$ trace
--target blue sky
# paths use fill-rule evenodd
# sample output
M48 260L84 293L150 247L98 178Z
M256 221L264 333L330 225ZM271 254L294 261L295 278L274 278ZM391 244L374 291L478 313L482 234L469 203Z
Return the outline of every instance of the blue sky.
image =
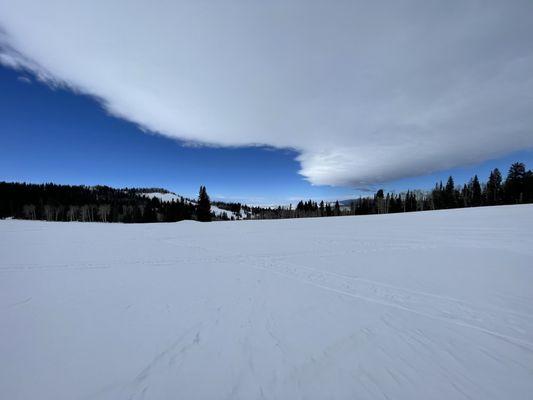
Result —
M257 147L231 148L193 147L160 135L146 133L130 122L111 116L92 98L59 88L53 88L36 80L30 74L0 67L0 179L8 181L51 182L70 184L103 184L118 187L161 187L189 196L195 196L199 185L204 184L214 198L249 202L259 204L284 203L301 198L343 199L365 193L349 187L313 186L298 174L299 166L294 151ZM533 165L532 151L524 151L475 165L412 178L408 178L374 186L399 191L411 188L430 188L438 180L452 174L458 182L463 182L476 173L484 178L494 166L505 171L511 162L518 160Z
M92 98L59 88L53 88L36 80L30 75L0 67L0 140L0 179L8 181L41 182L52 182L68 184L103 184L118 187L162 187L183 195L196 196L199 185L206 185L213 198L261 203L279 202L302 196L312 197L342 196L353 191L343 188L313 187L297 174L298 166L293 151L253 147L237 148L193 147L160 135L147 133L131 123L111 116Z
M122 0L94 2L19 0L0 3L0 122L2 179L121 186L160 186L191 197L205 184L212 197L261 204L285 203L304 198L335 200L360 195L360 189L402 191L411 188L428 189L452 173L460 184L477 172L484 180L493 166L506 170L511 162L519 159L531 165L533 144L533 23L533 1L479 3L462 2L341 2L332 6L324 1L254 2L236 0L222 7L192 0L153 2Z

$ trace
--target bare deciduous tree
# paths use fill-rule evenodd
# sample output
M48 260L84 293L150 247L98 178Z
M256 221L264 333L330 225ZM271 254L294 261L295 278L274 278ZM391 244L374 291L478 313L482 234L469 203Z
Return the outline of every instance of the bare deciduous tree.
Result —
M36 208L34 204L28 204L23 206L23 213L25 217L25 218L33 220L37 219L36 218L36 211L35 213Z
M102 223L103 222L107 222L107 219L110 213L111 207L109 204L100 204L98 208L98 215Z

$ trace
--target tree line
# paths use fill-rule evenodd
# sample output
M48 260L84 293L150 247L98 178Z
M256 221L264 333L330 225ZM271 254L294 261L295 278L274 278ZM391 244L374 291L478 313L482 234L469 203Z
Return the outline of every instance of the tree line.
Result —
M407 212L483 206L533 203L533 171L527 170L524 163L517 162L512 164L505 179L497 168L491 171L486 182L481 183L477 175L471 178L468 183L461 185L456 185L451 175L445 184L439 181L431 191L412 190L400 194L386 193L381 189L373 195L339 203L339 201L333 202L300 201L295 208L291 206L273 208L251 207L254 219L268 219L339 216L346 215L363 215Z
M51 183L43 184L12 183L0 182L0 218L12 217L22 219L57 221L106 222L140 223L145 222L172 222L196 218L197 206L190 201L182 198L178 201L163 202L157 198L150 198L143 195L147 192L166 192L161 189L117 189L106 186L96 186L92 187L84 186L59 185Z
M156 197L150 198L144 195L151 192L165 193L169 191L157 188L145 189L131 188L117 189L106 186L81 186L0 182L0 218L12 217L22 219L58 221L105 222L140 223L147 222L174 222L184 220L196 220L206 222L216 219L223 220L229 219L227 214L216 215L211 212L211 202L205 186L200 187L198 199L194 201L181 197L179 200L163 201ZM431 191L417 190L399 194L385 193L381 188L374 195L343 202L332 202L301 201L295 206L280 207L275 208L252 206L239 203L213 202L219 208L239 215L243 213L250 219L266 219L320 217L393 213L496 205L533 203L533 172L526 169L525 163L513 163L509 169L505 180L497 168L491 171L487 181L482 183L476 175L465 185L456 185L451 175L445 184L439 181Z

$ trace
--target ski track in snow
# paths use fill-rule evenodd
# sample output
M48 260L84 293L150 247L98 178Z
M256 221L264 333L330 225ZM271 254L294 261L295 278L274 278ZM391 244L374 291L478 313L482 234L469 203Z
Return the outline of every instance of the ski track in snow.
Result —
M480 307L469 305L459 300L431 295L399 288L395 288L375 282L361 281L357 283L357 278L346 278L335 274L309 269L305 267L287 264L278 264L268 263L260 268L275 272L325 290L331 291L358 299L383 305L414 313L425 317L442 320L450 323L480 331L522 345L528 350L533 351L533 343L515 336L509 336L533 331L533 317L520 314L516 314L511 311L504 311L515 315L511 317L501 318L501 311L493 313Z
M168 398L277 399L414 399L528 399L533 390L533 292L531 288L533 243L528 221L533 219L533 206L514 206L385 216L276 221L126 225L0 221L0 319L0 353L5 356L0 369L0 394L8 399L164 399Z
M495 308L493 312L485 307L478 306L456 299L402 288L360 278L343 275L299 265L285 261L283 257L270 257L264 256L223 256L201 259L170 259L150 262L140 261L138 265L147 267L172 266L177 264L210 263L228 263L241 264L268 271L309 284L324 290L328 290L351 297L415 313L430 318L440 319L474 329L524 345L529 349L533 351L533 343L516 336L528 332L533 332L533 315L528 315L504 309ZM0 270L71 269L102 269L120 266L120 262L114 265L105 263L99 264L85 263L83 264L35 265L9 266L0 268ZM30 298L16 304L28 302ZM128 266L134 265L131 261Z

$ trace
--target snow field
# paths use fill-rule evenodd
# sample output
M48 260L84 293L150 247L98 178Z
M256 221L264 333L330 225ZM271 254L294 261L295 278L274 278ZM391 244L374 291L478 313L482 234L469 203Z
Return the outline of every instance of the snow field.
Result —
M13 399L328 399L530 399L533 392L533 206L525 205L374 216L289 220L125 225L121 224L58 223L8 220L0 222L0 398Z

